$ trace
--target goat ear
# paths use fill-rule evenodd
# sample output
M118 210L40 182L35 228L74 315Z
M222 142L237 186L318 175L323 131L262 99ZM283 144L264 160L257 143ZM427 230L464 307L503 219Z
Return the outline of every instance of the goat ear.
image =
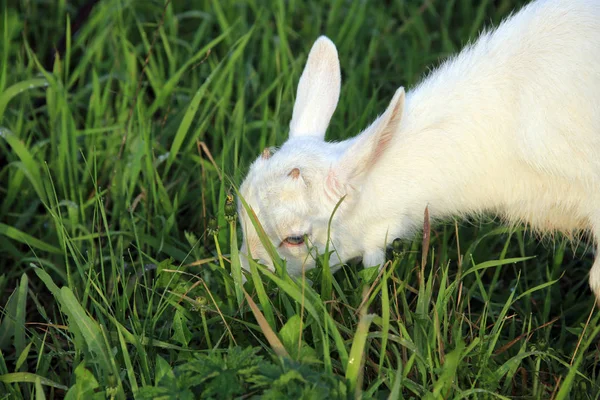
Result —
M405 94L404 88L400 87L395 93L385 112L379 117L366 129L354 139L338 161L331 169L326 184L329 191L337 197L347 194L348 185L353 186L358 186L362 178L388 148L399 128L404 106Z
M333 42L324 36L320 36L315 42L310 51L305 68L300 78L290 126L290 138L297 137L312 137L324 139L326 130L339 100L341 81L341 76L337 50Z

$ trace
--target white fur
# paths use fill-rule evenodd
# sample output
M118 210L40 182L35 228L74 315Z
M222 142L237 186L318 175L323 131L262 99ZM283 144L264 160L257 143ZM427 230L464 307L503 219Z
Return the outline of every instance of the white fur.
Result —
M314 45L299 85L288 141L270 158L260 158L254 162L241 188L242 195L253 208L275 246L291 235L307 234L311 243L322 253L325 247L328 220L336 203L346 194L331 226L331 240L337 251L332 261L337 262L360 256L367 265L377 265L384 260L385 240L412 235L422 224L424 208L428 206L431 217L436 219L492 212L501 215L510 223L523 222L542 232L558 231L570 234L589 230L598 241L600 236L600 0L539 0L531 3L503 23L494 31L483 33L476 42L445 63L405 96L400 87L383 115L357 137L338 143L324 142L325 130L339 98L340 76L336 48L327 38L319 38ZM287 263L289 272L297 274L315 264L306 246L290 247L283 245L277 249ZM269 260L245 212L241 210L245 238L241 251L269 264ZM594 292L600 300L600 257L592 267L589 281ZM288 175L293 168L301 170L298 179Z

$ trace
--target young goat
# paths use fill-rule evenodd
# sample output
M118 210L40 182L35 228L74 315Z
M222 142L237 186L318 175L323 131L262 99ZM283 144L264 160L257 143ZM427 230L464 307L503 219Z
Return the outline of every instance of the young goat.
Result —
M356 137L339 143L324 142L324 136L340 95L340 69L336 48L330 40L321 36L312 47L298 87L288 139L274 155L267 150L252 165L240 192L255 212L292 275L315 266L311 246L324 253L329 219L337 202L346 195L332 221L330 239L337 252L332 254L332 264L361 256L365 266L381 265L385 258L385 239L408 237L422 225L425 206L433 219L487 213L499 214L509 223L524 223L541 232L562 232L570 235L587 230L600 241L600 0L539 0L533 2L443 64L408 94L399 87L384 113ZM245 238L241 250L242 265L247 269L249 255L268 265L272 264L244 209L240 207ZM589 282L596 297L600 300L600 257L591 268Z

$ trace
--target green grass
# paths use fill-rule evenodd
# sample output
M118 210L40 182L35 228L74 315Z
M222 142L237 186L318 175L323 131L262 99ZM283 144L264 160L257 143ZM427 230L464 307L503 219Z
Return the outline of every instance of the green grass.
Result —
M443 58L457 51L487 24L496 23L522 2L453 0L365 2L361 1L237 0L154 1L101 0L81 25L76 17L81 1L2 0L0 24L0 389L0 398L221 398L261 396L269 398L460 398L597 399L600 395L597 342L600 326L586 278L593 259L586 245L573 246L558 239L541 243L521 229L510 230L491 223L455 221L433 226L428 242L419 237L397 246L383 275L352 264L331 277L327 267L313 271L310 285L252 264L252 275L242 289L236 265L229 265L240 240L235 221L224 218L226 198L241 181L248 165L264 147L282 144L286 138L297 83L308 50L317 35L328 34L338 45L344 80L341 101L327 136L333 140L353 136L380 112L398 86L411 87ZM79 28L60 46L60 37ZM63 51L52 60L54 47Z

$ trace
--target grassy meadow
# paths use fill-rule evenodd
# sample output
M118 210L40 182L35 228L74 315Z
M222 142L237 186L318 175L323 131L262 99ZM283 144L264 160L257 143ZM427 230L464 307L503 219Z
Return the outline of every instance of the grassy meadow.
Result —
M352 137L383 111L397 86L413 87L434 66L525 2L512 0L389 0L383 1L231 0L0 0L0 399L300 398L307 399L389 398L394 399L599 399L598 337L600 322L586 278L594 256L586 238L574 244L559 237L540 240L522 227L507 229L490 219L436 223L413 240L396 243L383 274L351 263L332 276L326 262L309 274L310 281L297 281L254 264L245 286L239 283L239 263L233 263L241 237L230 202L250 163L266 147L284 143L298 82L310 46L319 35L326 34L338 45L343 77L342 96L327 135L329 141Z

